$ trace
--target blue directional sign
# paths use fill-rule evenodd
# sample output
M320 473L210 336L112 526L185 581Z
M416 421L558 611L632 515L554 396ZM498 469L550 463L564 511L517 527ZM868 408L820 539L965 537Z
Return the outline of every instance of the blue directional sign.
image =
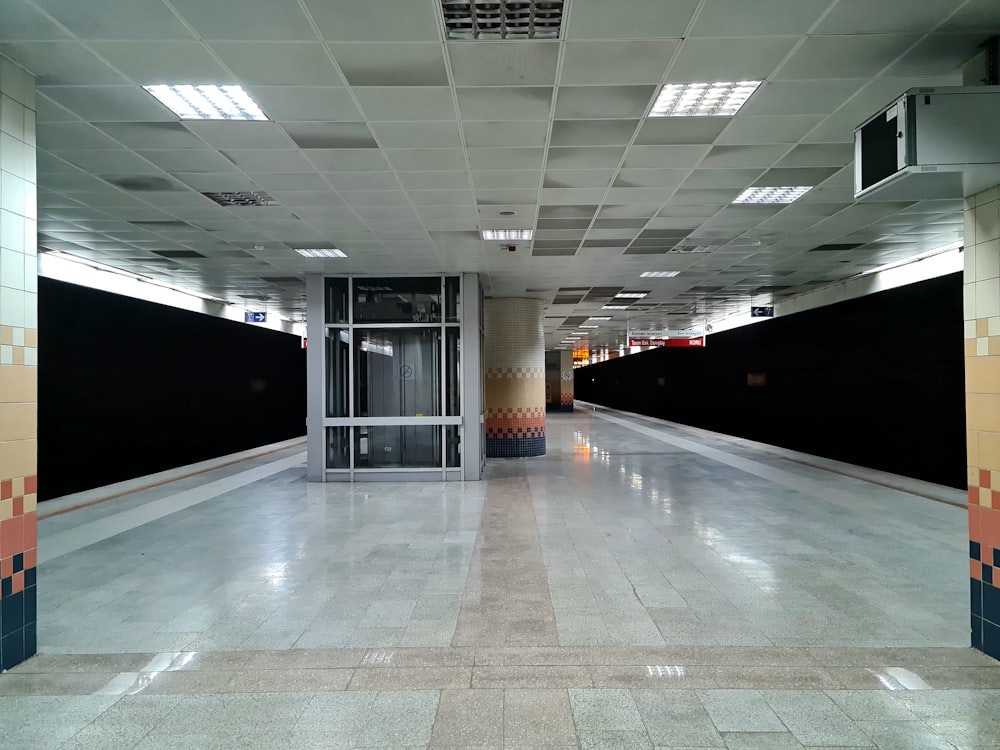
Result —
M245 323L262 323L266 322L266 312L245 311Z
M770 318L774 316L774 310L773 306L751 306L751 317L755 318L762 317Z

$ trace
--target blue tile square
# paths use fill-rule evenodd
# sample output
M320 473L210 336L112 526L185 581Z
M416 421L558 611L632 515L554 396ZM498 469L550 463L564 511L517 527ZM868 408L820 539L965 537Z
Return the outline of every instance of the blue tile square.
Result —
M982 571L982 579L984 583L993 584L993 574L994 568L991 566L983 563L981 567Z
M983 595L982 598L982 613L983 619L993 623L1000 623L1000 589L997 588L984 582L982 588Z
M37 587L30 587L23 590L24 608L23 620L24 624L33 623L37 620Z
M981 617L976 616L972 616L971 621L971 643L972 647L981 650L983 649L983 622Z
M975 579L970 579L970 605L972 615L976 617L982 617L983 612L982 601L982 582Z
M971 559L979 561L981 558L981 543L970 540L969 545L969 554Z
M983 626L982 640L983 644L981 650L995 659L1000 658L1000 627L994 624L984 620L982 624Z

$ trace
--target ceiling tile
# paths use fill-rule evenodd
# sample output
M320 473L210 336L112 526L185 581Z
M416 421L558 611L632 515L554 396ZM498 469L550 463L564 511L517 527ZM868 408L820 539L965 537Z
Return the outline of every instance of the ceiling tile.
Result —
M81 39L110 39L121 38L144 39L190 39L192 35L168 8L159 0L102 0L99 11L85 3L74 0L36 0L35 4Z
M405 121L409 120L438 121L454 118L456 113L450 89L446 87L369 87L353 89L367 118L372 121Z
M340 86L346 84L331 62L322 44L271 42L232 42L218 41L210 43L211 48L235 74L245 86L262 85Z
M736 118L716 142L720 145L749 145L781 143L795 143L820 122L823 118L817 115L793 116L754 116L744 115Z
M550 188L543 188L540 193L540 200L543 205L569 205L582 204L586 202L595 203L602 201L606 192L604 188L582 188L578 189Z
M684 188L745 188L751 185L762 173L761 169L747 168L749 169L695 169L684 182Z
M845 144L806 144L797 146L774 165L779 168L790 167L829 166L841 167L851 162L854 156L854 150L853 145Z
M614 187L623 188L670 187L680 185L688 175L691 170L683 169L622 169L615 180Z
M9 42L0 44L0 52L32 72L37 86L120 84L128 83L126 79L77 41L66 42Z
M386 156L394 169L404 171L451 171L464 170L466 166L465 155L461 149L455 148L453 149L395 149L385 151Z
M559 50L559 42L538 41L522 44L503 41L470 43L463 41L446 44L456 86L504 85L551 85L555 82L556 68Z
M461 136L456 121L445 122L381 122L372 124L371 129L381 146L388 149L401 148L456 148L461 142Z
M483 87L481 88L458 88L457 93L460 113L463 120L509 120L514 115L520 120L549 120L553 89L545 87Z
M942 71L955 70L956 74L955 85L961 85L958 73L961 66L982 52L983 36L982 32L972 32L963 34L934 34L922 40L909 50L886 71L887 76L936 76Z
M711 147L707 145L668 145L652 146L634 145L629 150L624 163L625 168L678 168L693 167L707 154Z
M690 34L691 37L731 37L735 36L804 34L809 30L830 4L828 0L796 0L793 4L783 0L756 0L752 3L734 2L730 0L706 0L700 11Z
M338 121L342 122L359 121L363 119L346 88L318 87L256 86L249 88L249 93L272 120L281 121Z
M106 173L125 172L146 172L155 171L154 167L133 152L126 149L119 149L113 150L88 150L54 151L53 153L80 168L92 172Z
M39 124L36 129L36 136L39 147L45 149L113 149L120 148L121 144L115 142L116 135L112 133L110 138L104 132L88 124L80 122L73 123L61 123Z
M811 36L806 38L775 75L776 80L848 78L869 78L876 75L898 57L920 37L912 35L894 34L874 34L855 36Z
M440 16L436 12L432 3L413 2L413 0L381 0L376 3L359 3L355 0L305 0L307 6L324 37L331 41L402 41L406 42L439 41L442 35Z
M612 169L604 169L600 170L548 170L545 174L544 188L565 188L595 187L608 188L616 172Z
M865 118L855 114L842 114L828 117L802 138L803 143L828 144L850 144L853 150L854 129Z
M566 39L628 39L679 38L684 36L699 0L678 0L665 4L660 0L631 0L627 12L622 12L622 8L614 3L609 3L604 0L573 0Z
M491 188L502 189L525 188L538 188L541 178L541 170L513 170L479 171L472 171L472 182L477 189Z
M389 172L390 168L383 154L373 149L311 149L304 151L304 155L322 172L347 172L358 171Z
M475 193L475 199L478 205L485 206L530 205L537 205L539 192L537 186L533 189L523 189L497 190L491 189L487 190L477 189Z
M558 89L555 112L555 119L617 118L621 119L641 117L645 114L656 87L652 86L562 86Z
M69 38L69 33L49 17L36 8L25 4L15 3L6 3L3 10L4 22L0 29L0 41L30 40L35 41L55 41Z
M268 173L252 173L247 175L274 197L275 193L300 191L319 192L330 192L330 187L319 174L311 172L277 173L272 172Z
M663 39L654 41L566 41L563 63L560 75L560 85L582 84L586 85L659 83L668 64L680 43L680 39Z
M844 80L803 81L785 81L767 82L754 94L741 111L742 115L827 114L839 107L868 83L867 79L848 79Z
M778 168L769 170L752 184L756 186L776 187L781 186L816 186L833 175L838 171L838 167L801 167L799 168Z
M288 149L294 145L282 129L274 123L260 122L192 121L186 121L185 127L210 145L222 148L245 148L258 149L269 148ZM139 144L139 148L156 148L161 146ZM107 126L102 126L106 131L111 132ZM204 147L204 144L199 142L198 147Z
M408 190L414 190L431 189L435 190L450 189L463 189L471 187L468 174L464 171L402 171L398 173L398 177L404 188Z
M546 169L579 169L602 168L617 168L626 149L620 146L612 147L555 147L549 148Z
M676 117L674 118L651 118L644 121L635 139L635 145L711 144L732 121L730 117Z
M261 150L251 149L226 149L221 153L246 172L296 172L301 171L310 172L314 170L298 150L265 149Z
M86 120L119 121L176 121L176 116L145 91L137 87L129 86L67 86L65 87L46 87L43 92L55 102Z
M639 121L635 120L557 120L553 122L549 145L555 147L580 146L601 146L626 144L631 140Z
M378 146L368 126L363 123L325 122L301 122L297 123L281 123L282 127L291 139L301 148L377 148Z
M680 51L670 68L666 78L667 82L700 82L747 80L762 80L769 76L799 40L795 37L762 37L757 38L688 39L683 42Z
M913 3L906 0L881 0L877 3L872 3L867 0L840 0L812 31L817 34L843 35L910 32L919 33L934 27L941 22L962 4L962 0L923 0L919 3Z
M296 0L240 0L237 9L223 2L204 2L200 0L171 0L172 4L193 27L203 39L226 39L268 41L290 41L315 40L316 36L311 25Z
M331 44L330 49L349 84L353 86L447 86L449 82L443 52L440 44L432 43L418 44L380 43L367 42Z
M204 44L194 41L152 42L122 41L92 42L92 48L118 70L137 84L144 85L168 83L215 84L220 85L237 83L236 79L215 58Z
M466 145L470 147L544 147L548 134L548 123L544 121L479 121L475 122L462 122Z
M516 169L540 169L543 163L544 149L512 148L468 148L469 164L473 170Z
M400 190L400 183L393 172L330 172L324 174L325 179L336 189L361 190Z
M941 25L940 30L945 31L969 31L994 35L1000 33L1000 17L995 0L969 0L961 9Z
M475 205L475 196L471 190L414 190L408 192L409 201L415 206L448 206Z
M597 215L602 219L625 218L648 218L654 216L657 212L659 205L646 205L638 204L616 205L611 204L602 206Z

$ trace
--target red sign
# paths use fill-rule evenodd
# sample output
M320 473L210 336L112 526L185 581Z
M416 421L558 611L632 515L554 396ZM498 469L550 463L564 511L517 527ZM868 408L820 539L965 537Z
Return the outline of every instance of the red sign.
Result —
M704 337L684 339L629 339L629 346L660 347L704 347Z

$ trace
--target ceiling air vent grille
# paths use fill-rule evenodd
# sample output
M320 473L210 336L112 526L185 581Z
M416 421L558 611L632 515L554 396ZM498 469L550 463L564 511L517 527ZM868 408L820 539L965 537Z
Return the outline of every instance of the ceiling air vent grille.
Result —
M224 191L222 192L206 192L202 194L218 204L224 206L276 206L280 204L266 193L255 191Z
M559 39L565 0L495 0L491 2L480 0L440 0L448 38L472 40L525 39Z

